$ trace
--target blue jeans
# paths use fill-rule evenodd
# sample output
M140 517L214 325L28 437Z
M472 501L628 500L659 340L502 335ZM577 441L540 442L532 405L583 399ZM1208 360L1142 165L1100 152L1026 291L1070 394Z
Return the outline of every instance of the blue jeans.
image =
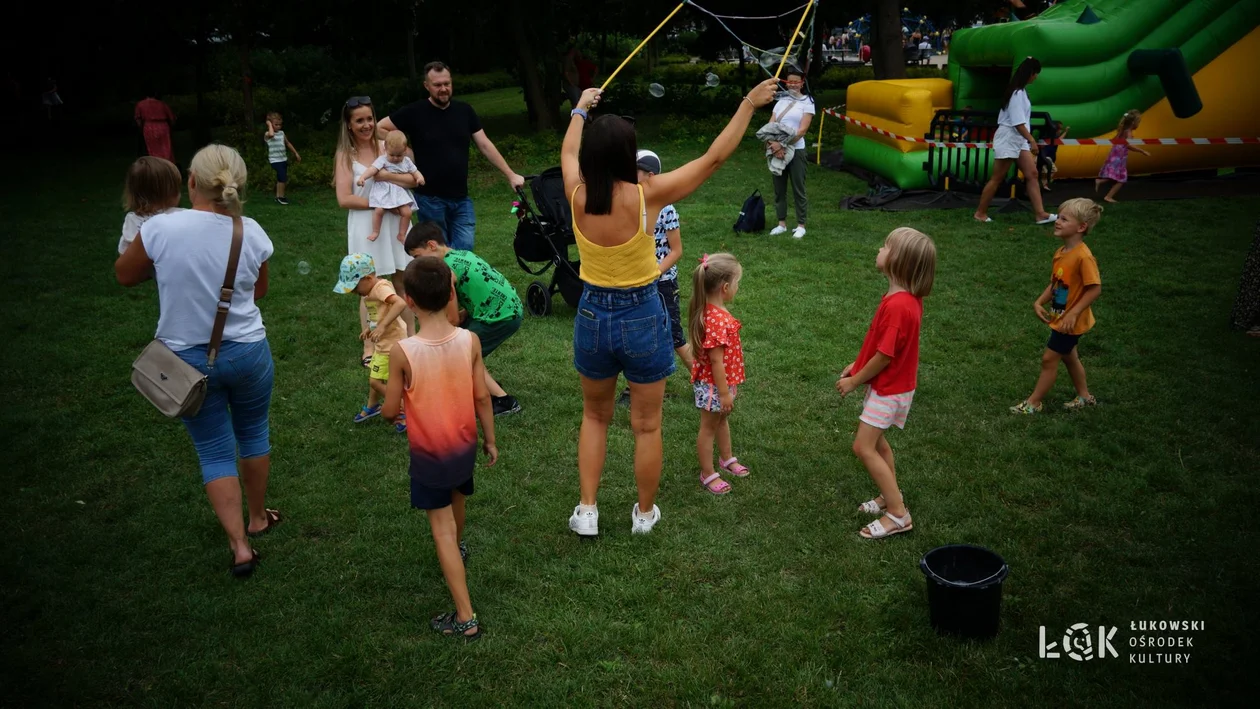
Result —
M475 215L471 198L451 199L415 193L417 208L416 212L419 224L428 221L436 222L442 229L450 248L460 250L472 251L474 247L475 233Z
M586 284L578 306L574 330L574 366L579 373L591 379L601 380L615 377L624 370L627 381L638 384L653 383L664 379L674 372L675 365L670 326L670 319L656 282L644 286L627 289L603 288Z
M223 341L213 369L207 367L207 346L201 345L175 353L185 362L209 376L207 393L200 411L193 417L183 419L199 457L204 485L220 478L237 476L238 446L240 459L260 457L270 453L269 432L269 407L272 391L274 367L268 340L249 343Z

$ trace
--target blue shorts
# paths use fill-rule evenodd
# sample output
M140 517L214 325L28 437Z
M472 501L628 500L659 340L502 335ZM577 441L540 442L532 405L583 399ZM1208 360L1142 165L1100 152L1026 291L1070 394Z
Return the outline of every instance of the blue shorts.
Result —
M411 504L414 509L433 510L440 509L452 505L452 492L457 491L466 497L474 494L474 480L471 476L463 483L453 488L440 489L427 487L421 484L414 476L410 476Z
M1063 356L1069 355L1077 345L1081 335L1068 335L1055 330L1052 330L1046 346L1049 349Z
M658 282L658 288L663 299L670 319L672 343L675 350L687 345L684 323L680 310L679 286L676 279L663 279Z
M638 384L654 383L666 378L675 371L675 358L671 343L670 320L664 301L659 292L657 282L642 287L625 289L596 287L585 283L575 319L573 342L575 369L585 377L596 380L614 378L624 371L627 381Z
M202 345L175 352L179 358L209 377L207 391L201 408L195 416L182 419L192 439L200 461L203 485L220 478L237 476L237 460L264 456L270 454L269 429L269 406L271 399L274 374L274 366L268 341L264 340L251 343L223 341L213 370L207 366L207 345Z
M287 161L277 162L271 163L271 167L275 170L277 176L275 180L279 183L287 183L287 168L288 166Z

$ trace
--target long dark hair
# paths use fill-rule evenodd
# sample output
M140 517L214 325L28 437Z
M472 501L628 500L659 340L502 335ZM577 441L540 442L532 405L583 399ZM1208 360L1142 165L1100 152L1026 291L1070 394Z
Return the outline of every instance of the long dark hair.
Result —
M595 118L585 129L579 153L579 169L587 190L585 213L597 215L611 214L612 208L612 197L615 183L619 181L631 184L637 184L637 169L636 165L637 141L633 124L618 116L606 114Z
M1014 93L1026 87L1033 76L1041 72L1041 63L1035 58L1030 56L1025 59L1015 71L1006 89L1001 108L1006 110Z

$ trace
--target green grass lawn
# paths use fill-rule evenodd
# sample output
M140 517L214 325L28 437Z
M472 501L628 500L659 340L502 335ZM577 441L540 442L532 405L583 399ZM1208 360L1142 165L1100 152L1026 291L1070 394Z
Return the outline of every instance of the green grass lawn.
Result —
M293 188L290 208L270 202L270 174L255 175L248 209L275 241L271 289L262 305L277 366L272 415L274 462L268 503L286 514L284 525L257 543L266 560L248 582L230 578L226 543L201 489L195 453L181 425L162 419L129 385L129 363L153 334L158 310L154 284L123 290L113 278L125 152L77 153L71 182L62 160L31 161L21 183L9 178L0 202L5 278L2 418L10 463L1 479L3 704L188 706L952 706L1241 704L1256 683L1256 493L1260 344L1225 327L1260 199L1128 203L1109 208L1089 242L1104 275L1097 326L1080 347L1100 407L1073 415L1057 410L1072 390L1064 372L1042 416L1023 418L1006 412L1032 390L1047 332L1030 307L1044 285L1056 240L1023 213L978 226L966 212L864 213L840 211L837 201L866 187L847 175L809 168L812 215L805 240L731 233L740 202L755 187L772 192L763 161L750 143L702 190L679 205L688 268L702 252L734 251L746 268L734 312L742 321L749 376L731 423L737 455L755 471L721 499L699 488L694 448L698 420L684 375L671 379L664 417L663 520L648 537L630 537L632 436L623 410L611 430L599 540L578 540L565 525L577 497L576 442L582 404L571 360L572 311L557 296L552 317L531 319L488 363L525 411L497 422L500 463L477 473L477 494L469 501L470 589L487 637L470 647L433 635L426 619L450 607L423 514L408 509L405 443L384 422L350 423L367 390L354 300L331 292L346 245L345 219L328 188ZM885 285L873 262L886 233L905 223L931 234L940 249L936 290L925 302L919 387L907 429L889 434L916 531L879 543L857 538L868 518L854 511L875 489L849 449L861 403L833 391L837 373L855 354ZM1009 561L1001 634L991 643L959 642L931 631L919 558L935 546L963 542L988 546ZM479 157L474 159L478 250L523 292L530 281L512 258L511 192ZM1188 666L1130 665L1130 620L1202 619ZM1118 660L1038 659L1038 626L1054 639L1075 622L1117 627ZM701 145L647 137L669 168L700 152ZM531 174L556 163L555 156L513 168Z

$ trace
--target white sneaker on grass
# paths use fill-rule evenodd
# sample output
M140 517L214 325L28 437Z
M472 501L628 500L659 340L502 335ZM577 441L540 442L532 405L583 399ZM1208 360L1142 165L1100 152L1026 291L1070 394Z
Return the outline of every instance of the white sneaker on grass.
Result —
M661 513L658 505L653 505L651 516L647 520L640 517L638 504L636 502L632 507L632 534L646 534L650 532L654 526L661 518Z
M787 228L782 225L778 225L772 229L768 235L775 236L783 234L787 232Z
M792 231L792 236L797 239L803 238L806 233L806 229L802 226L798 226Z
M581 505L575 507L574 511L569 520L569 528L574 532L581 536L598 536L598 510L593 510L585 513L581 512Z

